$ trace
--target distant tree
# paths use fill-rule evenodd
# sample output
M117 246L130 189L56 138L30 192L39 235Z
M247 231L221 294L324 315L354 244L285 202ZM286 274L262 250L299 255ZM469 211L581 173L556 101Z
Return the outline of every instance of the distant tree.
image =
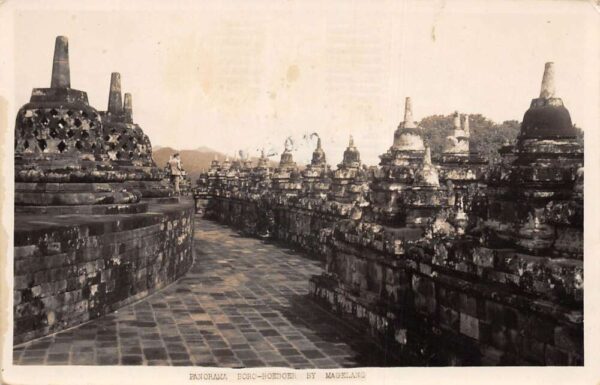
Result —
M500 157L498 151L501 146L506 143L514 143L520 131L520 123L515 120L511 120L498 124L488 121L492 124L486 129L479 127L475 129L471 129L472 134L471 139L471 145L474 151L478 151L488 157L490 163L494 163L498 161Z
M431 148L432 154L440 154L442 151L445 138L452 132L453 122L453 115L432 115L422 119L419 124L423 131L423 137L425 141Z
M499 158L498 149L506 142L512 142L516 139L519 132L520 126L518 121L511 120L498 124L485 117L480 114L471 114L469 117L471 150L479 152L486 156L491 163L496 162ZM421 120L420 125L423 129L423 136L426 142L431 148L433 154L439 154L443 151L443 146L446 137L452 133L453 127L453 114L448 115L434 115L426 117Z

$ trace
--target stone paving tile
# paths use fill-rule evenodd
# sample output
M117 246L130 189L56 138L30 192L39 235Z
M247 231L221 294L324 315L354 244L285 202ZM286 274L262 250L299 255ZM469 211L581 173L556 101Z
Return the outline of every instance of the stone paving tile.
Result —
M190 271L176 283L141 301L83 325L15 347L13 354L13 363L23 365L148 365L246 367L328 368L362 366L387 366L400 363L386 362L386 358L364 333L355 330L310 300L307 295L309 276L322 272L322 263L307 256L257 239L241 237L229 228L196 217L195 242L196 260Z

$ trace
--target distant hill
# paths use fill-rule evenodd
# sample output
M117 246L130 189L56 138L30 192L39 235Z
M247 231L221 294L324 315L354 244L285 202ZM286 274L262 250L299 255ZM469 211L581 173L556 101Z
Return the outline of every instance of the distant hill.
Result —
M158 147L158 146L153 149L153 159L159 167L163 168L174 153L179 152L180 154L182 166L190 176L193 182L196 180L201 172L209 168L211 162L216 156L219 161L223 161L226 157L225 155L211 149L204 147L194 150L177 150L170 147Z
M201 172L207 170L210 166L211 161L216 157L221 163L226 159L226 155L204 146L199 147L193 150L177 150L170 147L153 146L153 158L159 168L164 168L170 157L176 152L180 152L181 162L183 167L190 176L194 184ZM256 158L251 158L256 166Z

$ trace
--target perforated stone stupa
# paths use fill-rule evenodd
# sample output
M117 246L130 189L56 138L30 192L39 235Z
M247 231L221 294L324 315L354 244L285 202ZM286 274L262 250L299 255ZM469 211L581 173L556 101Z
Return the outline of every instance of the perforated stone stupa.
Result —
M123 183L128 176L109 161L110 157L105 148L103 138L103 122L97 110L89 105L86 92L71 88L70 75L68 41L66 37L57 37L55 47L50 88L37 88L33 90L30 102L23 106L17 114L15 133L15 206L17 211L30 212L41 212L62 211L61 206L71 206L71 212L78 211L122 210L131 211L142 210L138 204L141 195L137 192L128 190Z
M89 105L86 93L71 88L67 37L57 37L55 47L51 88L34 88L30 101L18 111L15 127L15 213L14 236L14 324L13 335L15 344L62 330L101 316L143 297L182 276L192 264L193 202L175 198L145 199L146 193L158 191L169 196L171 189L165 186L156 187L156 173L149 140L132 120L131 95L126 95L124 107L121 100L119 75L113 73L108 111L104 115Z
M130 190L137 190L145 197L160 197L169 196L172 192L169 183L163 180L162 172L156 165L152 157L152 146L150 140L138 124L133 122L133 102L131 93L125 93L123 101L121 95L121 74L113 72L111 79L107 112L101 113L103 122L103 146L111 161L115 166L126 175L125 185Z

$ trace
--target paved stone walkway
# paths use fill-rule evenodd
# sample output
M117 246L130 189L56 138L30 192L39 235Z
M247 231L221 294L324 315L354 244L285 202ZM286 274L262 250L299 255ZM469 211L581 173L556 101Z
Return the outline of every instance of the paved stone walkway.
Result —
M361 366L381 366L391 364L363 334L351 328L307 298L309 276L322 272L321 263L296 252L255 239L242 237L227 227L196 218L196 260L190 272L176 283L138 303L120 309L116 312L75 328L19 346L14 349L14 364L81 365L192 365L230 367L251 367L264 366L306 368L327 368Z

